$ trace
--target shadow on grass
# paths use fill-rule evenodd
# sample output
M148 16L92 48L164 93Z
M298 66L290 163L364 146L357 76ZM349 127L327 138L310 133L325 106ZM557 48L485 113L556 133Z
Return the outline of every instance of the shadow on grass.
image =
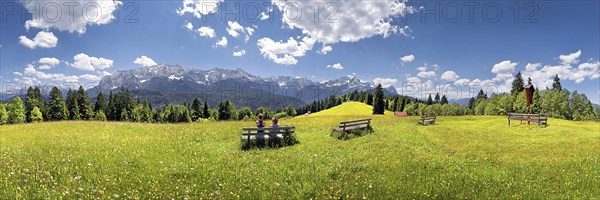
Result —
M344 131L337 131L336 129L332 129L331 133L330 134L331 136L340 140L348 140L366 135L371 133L374 132L374 131L370 124L367 127L363 128L350 130Z
M299 142L296 137L292 134L285 134L282 138L276 137L268 139L262 139L264 140L259 139L251 140L250 141L244 140L241 141L241 150L246 151L254 149L278 149L283 147L292 146L298 144L299 144Z

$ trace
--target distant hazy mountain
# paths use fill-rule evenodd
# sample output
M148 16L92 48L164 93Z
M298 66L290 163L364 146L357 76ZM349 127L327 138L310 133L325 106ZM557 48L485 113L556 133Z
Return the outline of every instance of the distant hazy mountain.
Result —
M449 99L449 103L453 104L457 103L456 104L464 105L462 106L467 106L469 102L469 99L471 98L463 98L459 99Z
M100 90L106 94L110 91L123 87L127 88L141 99L153 99L154 104L189 102L196 97L204 98L210 102L216 102L227 99L232 101L239 106L245 106L256 107L260 106L279 107L289 104L295 106L302 105L334 95L340 95L354 90L361 91L369 91L374 89L376 85L372 82L361 81L357 77L349 76L322 82L315 82L307 78L281 76L264 78L259 76L250 74L241 69L232 70L220 69L203 70L175 65L167 65L164 64L116 72L103 78L97 86L88 90L89 96L96 96ZM396 89L392 86L384 90L386 95L397 95Z

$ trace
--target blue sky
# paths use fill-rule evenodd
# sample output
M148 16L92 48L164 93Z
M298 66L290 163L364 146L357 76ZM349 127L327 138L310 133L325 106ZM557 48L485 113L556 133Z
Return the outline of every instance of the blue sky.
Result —
M596 1L533 1L529 2L501 1L414 1L402 2L391 0L365 1L318 1L310 0L281 2L277 1L207 1L199 0L145 1L71 0L49 1L23 0L19 1L2 1L2 16L0 33L0 72L3 90L16 84L21 85L74 82L84 84L94 84L103 76L119 70L133 69L156 63L176 64L204 69L216 67L230 69L241 68L253 74L266 77L280 75L307 77L319 81L354 75L362 80L393 85L402 93L415 96L441 91L451 97L469 97L468 87L483 87L490 92L506 92L512 76L518 71L533 79L535 85L542 88L551 85L550 80L558 73L565 88L585 93L595 103L599 103L600 89L600 3ZM57 18L53 9L62 14ZM66 5L72 5L72 13ZM228 41L224 46L223 37Z

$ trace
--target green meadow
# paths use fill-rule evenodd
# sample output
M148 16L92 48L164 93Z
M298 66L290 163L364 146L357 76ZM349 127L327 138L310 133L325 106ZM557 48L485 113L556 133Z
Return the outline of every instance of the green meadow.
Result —
M296 135L300 144L277 149L254 149L242 152L240 138L241 128L253 126L253 122L215 122L180 124L147 124L104 122L70 121L0 126L0 199L97 199L293 199L464 199L596 199L600 198L600 122L575 122L550 118L548 127L542 128L515 122L509 127L505 116L483 116L439 117L435 125L421 126L416 123L417 117L398 118L389 113L383 116L373 116L371 107L361 103L346 103L340 106L311 115L281 120L279 124L296 126ZM331 130L341 121L373 117L373 133L349 140L339 140L330 136Z

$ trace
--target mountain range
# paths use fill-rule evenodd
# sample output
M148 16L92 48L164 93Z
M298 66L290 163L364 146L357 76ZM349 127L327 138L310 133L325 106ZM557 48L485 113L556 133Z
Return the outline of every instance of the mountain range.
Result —
M318 82L313 81L307 78L283 76L267 77L262 77L248 73L241 69L230 70L217 68L205 70L174 65L161 64L153 66L121 71L116 72L103 78L98 85L88 90L88 95L94 97L101 91L106 95L111 91L117 90L122 87L129 89L136 98L145 99L156 105L163 105L167 103L176 103L191 102L196 96L212 105L228 99L238 106L247 106L254 108L261 106L273 108L281 108L288 105L297 106L302 106L317 100L321 100L332 95L341 95L351 91L374 91L376 84L372 82L362 81L354 76L345 76L333 80ZM392 86L384 89L385 95L397 95L396 89Z

